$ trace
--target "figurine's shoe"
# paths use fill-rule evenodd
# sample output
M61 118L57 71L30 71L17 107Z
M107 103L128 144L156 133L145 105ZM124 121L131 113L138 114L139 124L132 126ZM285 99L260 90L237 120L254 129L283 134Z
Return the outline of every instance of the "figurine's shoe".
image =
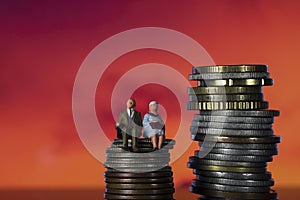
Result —
M136 153L137 151L138 153L138 148L137 147L133 147L132 151Z
M154 149L153 147L153 151L157 151L158 149L156 146Z
M122 146L121 148L126 151L129 151L130 150L128 146Z

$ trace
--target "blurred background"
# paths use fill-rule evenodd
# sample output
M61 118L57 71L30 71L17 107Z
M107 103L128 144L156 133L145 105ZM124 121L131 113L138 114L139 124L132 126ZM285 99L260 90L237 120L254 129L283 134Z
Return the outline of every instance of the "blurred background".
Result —
M257 0L247 1L232 0L216 1L113 1L29 1L1 0L0 5L0 56L1 126L0 155L1 159L0 170L0 186L2 199L26 198L31 199L51 199L60 197L78 199L101 199L105 188L103 173L105 169L102 163L98 162L85 148L76 131L72 115L72 91L75 78L81 64L88 54L100 43L111 36L129 29L141 27L164 27L184 33L202 45L217 64L260 63L268 64L271 75L275 83L273 87L264 87L265 99L269 101L271 109L280 109L281 116L275 119L274 129L276 134L282 136L282 142L279 146L279 154L269 166L276 183L275 189L279 191L279 198L284 199L300 198L297 190L300 186L300 160L298 154L300 150L299 115L298 104L300 100L299 85L300 62L299 58L300 46L300 25L300 1L261 1ZM186 77L191 71L192 65L177 55L166 51L151 49L132 51L116 59L107 69L99 81L96 94L96 106L99 122L110 139L115 138L114 121L111 113L110 96L117 81L128 70L145 63L161 63L172 67ZM173 93L165 87L157 84L147 84L137 89L132 96L138 101L137 109L146 114L149 100L155 99L163 105L168 116L167 123L167 138L172 138L177 131L180 114L177 100L169 101L175 98ZM176 161L172 164L176 188L175 199L194 199L198 196L188 192L189 185L194 176L186 166L189 157L198 146L196 142ZM187 139L191 138L187 129Z

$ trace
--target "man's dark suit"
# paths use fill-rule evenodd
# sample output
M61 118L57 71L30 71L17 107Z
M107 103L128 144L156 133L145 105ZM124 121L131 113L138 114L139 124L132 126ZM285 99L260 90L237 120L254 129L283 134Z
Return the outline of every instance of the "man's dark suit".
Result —
M122 132L123 146L126 147L128 146L128 140L132 135L132 147L135 148L137 147L137 138L141 136L142 134L142 118L141 113L135 110L134 111L132 118L128 115L127 109L120 113L119 121L118 122L119 126L118 126L121 130Z

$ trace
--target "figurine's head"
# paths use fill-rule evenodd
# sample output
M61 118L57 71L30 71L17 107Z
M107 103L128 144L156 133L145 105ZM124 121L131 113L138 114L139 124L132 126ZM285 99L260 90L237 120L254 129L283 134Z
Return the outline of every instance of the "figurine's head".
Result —
M149 110L153 112L157 112L158 108L158 102L156 101L151 101L149 104Z
M131 99L128 99L127 104L127 108L130 108L128 109L133 108L136 106L136 102L133 98L129 98Z

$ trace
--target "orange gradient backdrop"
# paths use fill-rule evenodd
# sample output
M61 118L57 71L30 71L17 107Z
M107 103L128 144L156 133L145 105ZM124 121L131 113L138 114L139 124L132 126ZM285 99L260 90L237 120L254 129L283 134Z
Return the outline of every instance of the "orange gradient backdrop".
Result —
M269 167L276 181L276 187L300 186L298 170L300 166L298 153L300 152L299 113L298 106L300 102L299 83L300 63L299 54L300 50L299 1L254 1L227 0L223 1L188 1L176 3L172 1L53 1L1 1L0 6L1 35L0 40L1 53L0 57L1 125L0 156L2 161L0 167L0 188L37 188L104 187L103 175L104 166L91 156L82 144L76 131L72 116L72 89L76 74L81 64L90 51L101 42L113 35L129 29L150 26L167 28L182 32L199 42L207 51L217 64L252 63L265 63L269 65L269 70L275 83L273 87L264 87L265 99L270 102L270 108L281 110L281 116L275 119L274 129L275 133L282 136L282 142L279 146L279 153ZM177 55L161 50L148 49L131 52L116 59L105 72L99 83L95 100L97 113L107 114L107 118L99 120L110 138L114 138L113 120L109 106L102 106L111 103L103 96L112 94L113 85L124 72L140 64L157 62L173 67L186 77L191 71L191 65ZM157 99L168 111L167 136L172 137L178 128L180 110L177 101L169 101L175 96L166 87L150 84L139 88L133 95L139 103L137 107L144 114L147 110L148 100ZM188 158L197 147L196 141L182 157L173 164L176 187L188 185L193 177L192 171L186 167ZM190 139L188 130L186 139Z

